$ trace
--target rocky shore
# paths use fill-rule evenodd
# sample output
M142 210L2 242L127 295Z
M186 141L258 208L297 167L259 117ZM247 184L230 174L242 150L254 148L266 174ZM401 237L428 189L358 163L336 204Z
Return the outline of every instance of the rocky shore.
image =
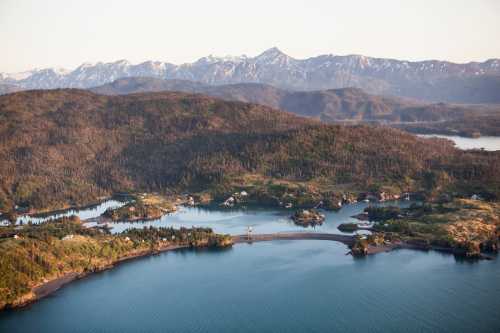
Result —
M122 263L127 261L161 253L181 249L186 249L190 247L190 245L170 245L155 249L154 251L143 251L125 256L109 264L94 268L93 270L68 272L61 276L43 282L32 287L32 290L28 293L20 297L10 304L0 304L0 311L6 309L13 309L26 306L52 294L64 286L76 280L84 278L92 274L111 269Z
M201 192L189 194L193 198L192 205L211 206L217 206L229 208L242 206L247 207L271 207L289 209L314 209L337 210L346 205L362 201L371 202L380 202L394 200L401 200L420 199L423 195L419 190L392 184L365 185L352 183L339 186L324 178L320 178L308 181L301 181L285 179L278 179L271 177L265 177L261 175L248 173L238 176L228 177L225 181L224 186L209 188Z
M445 251L460 257L471 259L477 259L488 258L487 253L497 253L500 236L500 204L493 202L482 201L476 196L472 199L458 199L434 202L428 202L402 209L395 207L367 207L365 212L369 220L375 222L370 229L383 238L383 242L399 242L402 247L423 250L431 250ZM369 238L358 240L353 253L361 255L366 252L369 245L373 243ZM357 224L347 224L339 226L345 229L354 230Z

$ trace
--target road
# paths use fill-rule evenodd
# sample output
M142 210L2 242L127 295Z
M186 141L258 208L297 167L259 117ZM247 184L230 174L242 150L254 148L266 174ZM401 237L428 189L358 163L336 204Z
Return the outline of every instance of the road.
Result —
M352 245L354 241L354 236L326 233L294 232L296 233L284 233L262 234L254 234L249 237L245 234L246 235L239 235L233 236L234 243L255 242L267 241L280 240L324 240L337 241L343 243L347 245Z

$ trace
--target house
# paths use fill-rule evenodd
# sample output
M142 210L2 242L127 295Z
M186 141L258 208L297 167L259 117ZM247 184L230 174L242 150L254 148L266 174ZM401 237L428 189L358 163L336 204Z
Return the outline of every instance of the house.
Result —
M234 197L230 196L232 197L230 197L221 205L228 207L230 207L234 205L235 201Z

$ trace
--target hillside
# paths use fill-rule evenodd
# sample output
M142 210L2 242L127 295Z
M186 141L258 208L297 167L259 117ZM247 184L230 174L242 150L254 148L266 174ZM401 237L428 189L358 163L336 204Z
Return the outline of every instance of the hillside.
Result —
M449 141L424 140L396 130L381 127L325 125L318 122L259 105L224 101L205 96L180 93L158 93L106 96L80 90L22 91L0 97L0 205L5 212L14 204L37 209L57 208L91 202L117 191L139 190L144 191L198 191L216 187L223 190L237 177L248 174L275 179L306 182L311 180L338 188L342 185L364 189L385 184L414 189L441 190L448 186L460 186L470 192L475 185L478 190L494 193L498 187L499 154L484 152L465 152L454 149Z
M280 109L303 116L319 119L325 122L378 122L400 126L400 123L411 123L406 126L401 126L412 131L428 132L432 130L443 133L443 122L447 122L449 129L455 133L468 134L474 132L480 132L486 135L500 135L500 126L495 125L500 119L500 106L472 105L461 105L441 103L430 104L410 99L373 95L356 88L350 88L315 91L305 91L299 92L280 89L267 85L252 83L214 86L206 85L201 83L182 80L164 80L152 78L135 77L119 79L109 84L89 89L99 94L116 95L142 92L165 91L179 91L204 94L232 101L240 101L260 104ZM471 125L464 129L466 123ZM420 124L424 122L430 124Z
M149 61L138 64L132 64L125 60L107 63L99 62L93 64L85 63L73 70L54 68L38 69L21 73L0 73L0 84L13 84L23 89L88 88L102 85L123 77L152 77L162 79L188 80L210 85L221 85L247 83L258 83L272 85L286 90L307 91L326 90L353 87L362 89L372 94L400 96L436 102L469 103L500 103L500 59L492 59L482 62L473 62L462 64L433 60L416 62L383 58L376 58L359 55L348 55L342 56L329 54L303 59L294 59L276 48L271 48L254 57L241 56L237 57L204 57L194 62L180 65L158 61Z
M122 95L134 93L152 92L173 91L187 92L196 93L203 92L209 88L210 86L197 82L186 80L167 80L150 77L131 77L129 78L121 78L107 84L97 87L89 88L89 90L99 94L110 95Z

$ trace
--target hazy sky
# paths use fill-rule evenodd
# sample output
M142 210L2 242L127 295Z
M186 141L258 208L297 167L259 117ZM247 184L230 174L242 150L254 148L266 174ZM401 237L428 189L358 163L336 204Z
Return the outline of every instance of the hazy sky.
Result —
M147 60L158 60L179 63L190 62L207 55L255 55L275 45L292 57L301 58L327 53L342 55L352 54L413 60L436 59L459 62L482 61L491 58L500 58L500 0L280 0L183 0L179 1L127 0L113 1L109 0L0 0L0 39L1 51L0 72L15 72L34 68L58 66L72 69L84 62L109 61L127 59L135 63Z

